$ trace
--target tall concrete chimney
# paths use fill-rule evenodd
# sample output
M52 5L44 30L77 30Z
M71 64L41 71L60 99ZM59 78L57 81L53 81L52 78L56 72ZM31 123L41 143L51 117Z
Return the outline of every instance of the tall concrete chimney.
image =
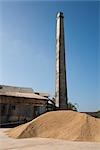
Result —
M65 53L65 48L64 33L64 16L62 12L60 12L57 14L57 18L56 33L56 94L55 98L56 106L57 107L60 109L67 109L67 104L68 100L67 95L67 89L66 74L66 68Z

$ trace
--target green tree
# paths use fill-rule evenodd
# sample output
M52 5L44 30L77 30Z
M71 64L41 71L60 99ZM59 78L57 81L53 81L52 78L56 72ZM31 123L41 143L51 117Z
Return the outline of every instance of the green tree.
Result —
M98 110L95 114L96 119L97 118L100 118L100 110Z
M78 111L77 106L76 104L72 104L70 101L68 104L68 110Z

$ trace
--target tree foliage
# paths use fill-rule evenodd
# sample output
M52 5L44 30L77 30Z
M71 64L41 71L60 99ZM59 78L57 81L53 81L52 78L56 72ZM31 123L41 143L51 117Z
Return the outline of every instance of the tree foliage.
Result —
M68 110L78 111L77 106L76 105L71 103L70 101L68 104Z

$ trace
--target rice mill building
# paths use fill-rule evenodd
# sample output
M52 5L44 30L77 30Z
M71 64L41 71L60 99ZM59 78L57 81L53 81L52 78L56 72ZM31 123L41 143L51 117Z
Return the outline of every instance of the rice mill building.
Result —
M49 95L46 93L36 93L30 88L25 88L10 86L0 85L0 124L3 124L13 122L20 122L20 123L29 121L43 113L47 111L48 107L47 109L48 103L48 99Z

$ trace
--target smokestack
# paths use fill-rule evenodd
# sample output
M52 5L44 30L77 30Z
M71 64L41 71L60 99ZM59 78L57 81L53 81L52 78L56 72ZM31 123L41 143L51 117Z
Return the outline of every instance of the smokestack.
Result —
M57 18L56 31L56 92L55 101L56 107L58 107L60 109L67 109L67 104L68 100L67 95L67 88L66 73L66 68L65 53L65 43L64 39L65 41L64 36L64 16L62 12L58 12L60 13L57 13L57 17L56 20Z

